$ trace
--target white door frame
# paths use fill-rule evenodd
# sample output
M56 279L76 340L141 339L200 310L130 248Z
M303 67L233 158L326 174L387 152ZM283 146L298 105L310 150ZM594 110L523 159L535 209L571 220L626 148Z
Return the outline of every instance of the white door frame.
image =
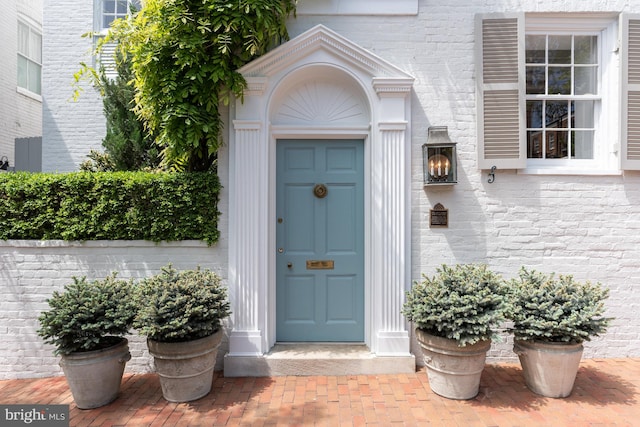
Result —
M410 95L414 78L323 26L319 25L240 69L248 84L243 100L233 104L230 112L232 128L229 139L229 285L232 313L228 357L262 356L275 344L275 250L275 148L276 140L290 138L365 139L365 342L377 356L406 356L410 354L410 335L401 311L405 291L410 285Z

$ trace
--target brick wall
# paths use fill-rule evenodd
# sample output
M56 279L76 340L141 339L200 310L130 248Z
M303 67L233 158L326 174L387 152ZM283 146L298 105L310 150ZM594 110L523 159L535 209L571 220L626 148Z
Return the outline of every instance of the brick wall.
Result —
M12 131L13 127L10 111L15 103L14 99L14 95L16 91L16 70L17 64L16 57L17 33L16 12L14 7L8 7L6 13L0 14L0 42L2 47L1 51L0 70L0 93L2 101L0 104L0 156L8 156L13 165L13 145L12 141L13 137Z
M88 84L83 85L84 91L77 102L72 101L73 90L72 86L73 76L80 68L80 62L84 61L89 65L93 65L91 55L92 39L80 37L85 33L93 31L93 1L62 0L45 2L43 46L43 60L46 65L43 71L43 171L66 171L75 170L81 162L85 160L91 149L101 149L101 142L106 131L101 99L97 92Z
M39 96L17 92L17 44L18 18L23 20L34 28L39 30L42 23L42 0L13 0L3 5L3 12L0 16L0 156L7 156L12 167L15 165L14 150L14 144L15 138L28 137L37 137L42 135L42 103Z
M606 335L585 344L585 357L640 357L640 172L628 171L619 176L555 175L527 175L509 171L497 171L495 183L487 183L487 171L477 170L474 19L476 13L503 12L640 12L640 4L627 1L510 1L492 0L480 2L455 0L446 2L419 2L418 16L383 17L363 16L299 16L289 24L290 35L294 37L317 24L323 24L416 77L412 99L411 203L412 207L412 277L418 281L423 273L431 275L441 263L483 262L508 278L515 277L522 264L542 271L573 275L580 280L600 281L611 289L611 295L607 303L607 315L617 317ZM423 188L421 146L427 141L428 126L448 126L451 139L458 143L459 183L451 188ZM429 229L429 212L438 202L449 210L449 228ZM506 336L502 343L495 343L489 355L492 360L514 358L510 337Z
M454 0L447 2L420 2L417 16L299 16L288 24L292 38L320 22L416 77L412 99L411 203L412 207L412 278L419 281L422 273L432 274L441 263L484 262L507 278L515 277L522 264L542 271L573 275L580 280L600 281L611 289L607 315L617 317L606 335L586 344L585 357L640 357L640 172L627 172L618 176L558 175L532 175L498 170L494 184L487 183L486 171L477 170L476 140L474 15L479 12L612 11L640 12L637 2L613 0L546 0L535 2L520 0L474 2ZM68 102L70 77L79 61L78 56L90 47L79 37L91 22L90 2L63 0L49 3L45 23L66 22L63 26L45 29L52 32L46 44L45 54L51 63L47 74L44 120L49 129L43 138L44 167L53 170L69 170L82 160L91 146L99 147L104 128L100 102L88 89L77 104ZM426 142L428 126L448 126L451 139L458 143L459 183L451 188L423 189L421 147ZM449 209L449 228L432 230L428 224L429 211L437 202ZM513 358L509 338L505 336L504 343L494 344L489 360ZM228 162L224 154L219 160L222 179L226 178ZM85 25L79 25L74 18L84 19ZM27 344L38 349L37 340ZM42 304L43 294L34 299Z
M105 277L116 270L122 278L142 278L158 273L162 267L170 263L177 269L191 269L199 265L216 272L226 281L226 251L220 245L209 247L203 243L195 241L156 244L142 241L122 242L97 242L75 243L56 241L0 241L0 334L3 344L0 348L0 379L43 377L61 374L61 369L58 365L59 358L53 355L53 346L45 345L36 332L39 327L37 319L41 311L48 309L46 301L54 290L62 290L64 285L71 282L73 276L86 276L90 279ZM126 368L128 372L152 372L152 359L148 354L144 338L134 334L129 337L132 358ZM219 355L221 359L226 351L224 343Z

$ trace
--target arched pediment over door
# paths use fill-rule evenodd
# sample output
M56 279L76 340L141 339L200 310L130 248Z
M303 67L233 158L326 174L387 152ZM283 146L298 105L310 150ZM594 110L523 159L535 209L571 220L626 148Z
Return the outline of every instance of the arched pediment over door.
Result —
M243 101L239 100L231 107L231 119L229 171L230 222L229 285L233 312L228 355L224 366L235 357L262 356L275 344L275 259L277 251L275 240L275 146L278 139L362 139L365 146L365 226L366 244L365 269L366 286L365 295L365 342L375 355L407 357L410 353L410 340L405 321L400 312L405 290L410 286L409 191L411 116L410 93L414 79L398 68L320 24L240 69L247 82Z
M368 98L355 79L344 70L324 63L302 67L290 73L274 95L269 110L269 120L271 125L283 127L290 126L306 127L314 129L323 128L334 129L349 126L365 128L370 126L371 116Z

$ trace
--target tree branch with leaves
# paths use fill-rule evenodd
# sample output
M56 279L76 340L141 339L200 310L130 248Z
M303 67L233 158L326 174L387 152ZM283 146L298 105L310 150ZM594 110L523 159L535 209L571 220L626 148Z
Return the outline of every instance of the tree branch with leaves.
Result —
M148 132L155 135L165 167L199 171L210 170L215 163L216 154L222 143L223 120L219 109L233 97L241 98L247 83L237 69L289 38L285 22L295 12L296 0L146 0L141 10L126 19L115 21L107 35L98 45L98 50L106 43L117 42L120 59L130 61L133 76L131 82L135 90L133 110L143 122Z

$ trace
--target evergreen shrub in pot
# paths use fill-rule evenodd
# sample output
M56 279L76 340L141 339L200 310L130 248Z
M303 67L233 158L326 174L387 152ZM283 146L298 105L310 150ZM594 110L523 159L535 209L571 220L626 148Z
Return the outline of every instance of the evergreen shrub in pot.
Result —
M549 397L565 397L570 395L574 384L583 350L583 342L605 332L611 318L603 317L605 309L604 303L610 292L599 283L581 282L576 281L569 275L546 274L522 267L518 278L510 281L510 300L508 316L513 322L514 350L519 357L527 385L533 392Z
M173 402L183 402L195 400L210 393L218 347L223 335L222 322L230 313L227 290L222 284L221 278L215 272L200 269L177 271L170 265L163 268L159 274L142 280L137 287L136 299L139 309L133 325L146 337L150 353L154 358L156 370L159 375L164 398Z
M414 323L417 340L422 348L430 385L433 391L442 396L455 399L470 399L478 394L480 378L485 363L486 353L490 349L494 328L504 319L505 297L505 288L503 279L483 264L459 264L454 266L442 265L433 277L423 276L423 281L414 283L412 289L407 293L402 312L408 320Z
M133 282L116 278L116 272L103 279L87 281L86 277L73 278L73 283L67 284L62 292L55 291L47 301L51 309L41 313L38 319L41 327L37 332L47 343L55 346L54 354L61 356L61 365L77 406L82 409L87 409L102 406L114 400L118 395L125 365L130 358L127 339L123 337L129 330L136 312L136 307L132 298L133 290Z

